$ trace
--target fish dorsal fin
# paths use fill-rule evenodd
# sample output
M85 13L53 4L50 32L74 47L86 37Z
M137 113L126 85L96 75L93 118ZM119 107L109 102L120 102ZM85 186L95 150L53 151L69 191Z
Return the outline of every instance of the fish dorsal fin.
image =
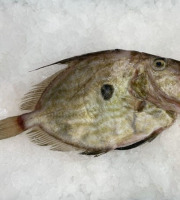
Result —
M41 67L31 71L35 71L40 69L48 67L53 65L68 64L68 65L74 63L79 62L86 59L99 56L111 54L113 53L128 52L127 50L115 49L114 50L110 50L100 51L84 54L79 56L75 56L65 59L49 64ZM131 51L134 52L136 51Z
M32 71L38 70L42 68L48 67L52 65L59 64L66 64L69 66L65 69L61 70L53 75L42 82L34 86L34 88L29 92L25 95L22 101L21 108L23 110L34 110L40 98L47 87L62 71L67 71L65 70L74 66L81 61L86 59L103 55L106 55L114 53L119 53L120 51L125 52L126 52L126 50L122 50L116 49L115 50L111 50L103 51L96 52L73 57L59 61L53 63L39 68Z
M86 59L94 57L99 57L114 53L127 52L129 51L119 49L115 49L113 50L109 50L94 52L85 54L78 56L71 57L60 61L52 64L69 64L75 62L73 63L79 62Z
M21 106L20 106L22 110L34 110L40 98L47 87L64 69L62 70L61 70L57 72L51 76L40 83L34 86L32 90L26 94L22 100L22 102Z
M55 65L58 64L56 65L65 64L69 64L74 62L75 63L80 61L91 57L103 55L112 53L116 53L114 52L119 53L120 51L122 52L126 52L126 50L115 49L113 50L108 50L95 52L84 54L79 56L75 56L65 59L59 61L46 65L43 66L38 68L31 71L29 72L31 72L42 69L48 67L53 66L51 65Z
M37 145L44 146L50 146L51 151L52 150L59 151L84 151L79 148L72 146L63 142L59 139L58 139L44 131L39 127L35 127L27 133L30 138L32 142L36 143Z

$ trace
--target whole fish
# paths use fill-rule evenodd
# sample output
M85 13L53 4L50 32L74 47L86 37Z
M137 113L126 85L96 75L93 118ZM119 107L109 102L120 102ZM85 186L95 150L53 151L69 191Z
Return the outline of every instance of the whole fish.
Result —
M30 112L19 116L11 117L0 121L0 139L2 139L17 135L26 130L32 141L40 145L50 145L52 150L69 151L76 150L83 154L92 155L99 155L115 149L128 149L133 148L147 141L151 141L162 131L172 125L180 111L180 62L170 59L160 57L140 52L120 50L109 50L100 52L92 53L67 59L51 64L68 64L67 68L56 73L39 84L34 87L31 92L25 95L21 108Z

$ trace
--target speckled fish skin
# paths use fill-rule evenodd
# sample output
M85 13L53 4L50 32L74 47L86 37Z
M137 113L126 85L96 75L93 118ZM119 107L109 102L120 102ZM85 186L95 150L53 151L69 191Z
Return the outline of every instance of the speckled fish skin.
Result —
M26 110L35 110L19 117L18 122L24 130L32 129L30 135L33 141L41 145L51 145L54 150L78 150L96 154L109 151L115 149L125 149L135 144L139 144L152 139L165 129L172 125L176 117L176 113L180 113L180 62L170 59L166 59L140 52L119 50L113 50L89 54L61 61L53 64L68 64L68 68L55 74L54 76L40 84L39 86L25 97L22 108ZM111 92L111 95L106 99L102 92L103 86L106 93Z

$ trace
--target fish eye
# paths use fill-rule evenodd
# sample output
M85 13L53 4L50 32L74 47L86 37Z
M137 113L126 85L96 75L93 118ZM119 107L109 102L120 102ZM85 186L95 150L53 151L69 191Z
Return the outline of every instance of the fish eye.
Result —
M104 84L101 88L101 94L104 100L109 100L112 96L114 92L114 87L112 85L108 84Z
M153 69L157 71L161 71L165 69L166 65L166 63L164 59L155 59L153 65Z

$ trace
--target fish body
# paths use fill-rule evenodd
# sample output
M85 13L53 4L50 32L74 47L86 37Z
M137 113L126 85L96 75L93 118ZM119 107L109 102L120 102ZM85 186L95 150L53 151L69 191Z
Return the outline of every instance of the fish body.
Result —
M131 147L136 146L146 141L150 141L165 129L172 125L175 120L180 107L180 77L180 66L179 62L171 59L167 59L139 52L120 50L107 51L94 53L68 59L54 63L55 64L68 64L67 68L58 72L38 85L24 97L21 108L30 112L20 116L6 119L0 122L0 132L3 136L2 139L9 137L7 132L13 132L7 127L7 123L17 127L17 134L25 130L29 130L28 134L34 142L40 145L51 145L51 149L65 151L77 150L86 154L98 154L105 153L114 149L127 149Z

